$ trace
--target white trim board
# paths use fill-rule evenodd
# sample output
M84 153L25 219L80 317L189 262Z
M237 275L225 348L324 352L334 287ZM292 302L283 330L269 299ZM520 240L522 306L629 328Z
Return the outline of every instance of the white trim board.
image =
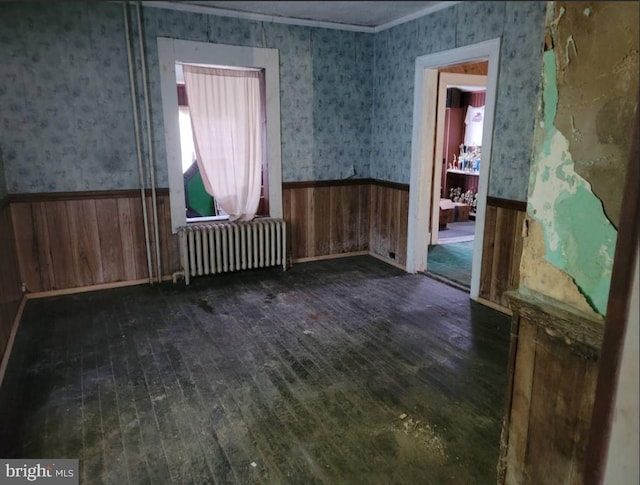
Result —
M279 50L179 40L169 38L157 37L159 61L164 131L168 170L171 210L172 231L176 233L178 228L186 224L186 216L184 206L184 186L181 162L176 73L175 64L180 63L261 68L265 69L267 124L267 146L269 197L269 209L271 218L283 218L282 199L282 172L280 119Z
M378 26L372 27L334 22L307 20L303 19L268 15L235 10L232 10L178 2L162 1L154 1L149 0L141 2L144 7L160 8L188 12L266 22L300 26L312 27L368 33L374 33L383 31L393 27L450 7L461 1L444 1L437 5L428 7L411 14Z
M429 217L432 207L432 179L434 168L434 153L436 96L438 68L463 63L484 60L489 60L485 108L485 118L483 132L483 156L481 165L478 192L478 202L474 243L470 297L476 299L479 294L480 276L486 205L491 154L501 39L496 38L480 43L417 57L415 65L411 176L410 185L407 254L407 271L411 273L426 271L429 235Z
M426 8L414 13L390 22L374 27L372 31L374 33L383 31L402 24L422 17L436 12L450 7L461 2L459 1L443 1L437 5Z

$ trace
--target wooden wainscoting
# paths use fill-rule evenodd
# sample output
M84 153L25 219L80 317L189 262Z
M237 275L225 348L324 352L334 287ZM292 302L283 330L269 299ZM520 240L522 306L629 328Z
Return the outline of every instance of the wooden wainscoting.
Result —
M114 283L139 281L148 278L141 200L137 190L85 192L11 195L10 200L21 280L29 292L43 292ZM368 179L284 183L283 188L283 213L288 226L288 252L294 262L298 262L360 254L371 254L403 269L406 264L409 194L409 185ZM521 229L525 213L524 203L488 198L480 293L482 299L503 307L508 306L503 292L517 287L522 246ZM165 277L180 269L177 237L171 233L169 194L165 188L157 191L162 273ZM155 270L155 245L151 240L152 263ZM147 196L147 210L151 221L151 202ZM153 240L153 231L150 223L150 235Z
M148 272L140 192L136 190L116 191L84 192L11 195L11 202L21 279L29 292L42 292L113 283L148 279ZM169 196L168 190L162 189L157 192L161 265L163 275L169 275L180 268L177 238L171 234ZM152 263L155 270L155 245L153 241L151 198L148 193L146 202L149 221L149 231L151 239Z
M353 180L342 180L302 182L289 182L283 184L283 210L288 229L288 251L294 263L333 257L367 253L369 248L369 179Z
M523 246L522 229L526 214L526 203L517 201L488 197L487 201L482 254L482 266L480 280L479 297L501 307L507 312L509 304L504 292L519 288L519 269Z
M370 230L369 245L371 254L403 268L406 267L409 196L409 185L374 180L370 187Z
M18 261L15 243L13 237L13 225L10 207L6 199L0 202L0 253L1 257L0 272L0 362L3 357L12 332L13 325L20 303L22 297L18 266ZM2 379L2 369L0 369L0 383Z
M596 315L586 314L558 301L525 288L507 293L513 313L511 335L507 400L501 442L501 455L498 470L498 484L584 484L585 458L594 402L600 352L604 333L604 319Z
M408 219L409 185L368 179L350 179L325 181L293 182L283 184L284 217L289 227L289 252L294 262L298 262L368 253L401 267L406 266L406 254Z

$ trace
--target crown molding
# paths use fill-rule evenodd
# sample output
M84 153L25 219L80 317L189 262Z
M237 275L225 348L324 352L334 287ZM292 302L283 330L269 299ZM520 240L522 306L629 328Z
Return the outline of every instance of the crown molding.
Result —
M439 5L428 7L390 22L372 28L374 33L380 32L422 17L453 6L461 2L459 1L443 1Z

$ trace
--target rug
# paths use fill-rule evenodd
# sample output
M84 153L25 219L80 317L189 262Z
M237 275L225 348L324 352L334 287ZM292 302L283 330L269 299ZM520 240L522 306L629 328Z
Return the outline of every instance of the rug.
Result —
M439 244L461 242L473 241L475 232L475 221L465 221L463 222L456 222L448 223L446 229L439 230L438 237Z
M428 252L427 271L443 277L470 288L472 264L473 241L465 242L435 245L431 247Z

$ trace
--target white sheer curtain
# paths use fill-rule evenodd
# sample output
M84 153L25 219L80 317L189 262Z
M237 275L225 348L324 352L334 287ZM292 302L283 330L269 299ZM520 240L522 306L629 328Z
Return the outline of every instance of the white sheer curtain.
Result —
M252 220L257 212L260 197L262 164L265 153L263 140L264 134L263 103L261 99L260 76L259 71L245 71L184 65L184 75L193 129L197 160L205 188L215 199L232 220Z

